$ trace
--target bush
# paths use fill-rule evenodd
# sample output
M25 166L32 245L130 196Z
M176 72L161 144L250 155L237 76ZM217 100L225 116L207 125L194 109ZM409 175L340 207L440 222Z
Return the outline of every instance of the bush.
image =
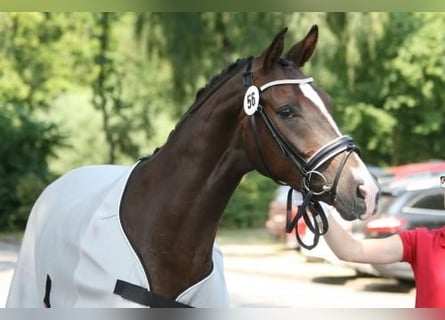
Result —
M39 195L46 186L47 184L46 179L38 176L34 173L28 173L28 174L20 178L17 184L16 191L17 199L19 199L19 204L15 210L10 215L6 215L7 219L6 223L6 227L10 230L22 230L25 228L28 217L34 203Z
M46 162L54 147L60 144L61 137L53 126L35 120L23 112L19 114L7 108L3 108L0 113L0 137L2 137L0 145L0 230L18 230L24 228L30 209L36 198L50 178Z
M255 172L252 172L245 176L232 197L226 209L221 222L221 226L227 228L250 228L263 227L268 217L268 206L275 194L276 184L269 179Z

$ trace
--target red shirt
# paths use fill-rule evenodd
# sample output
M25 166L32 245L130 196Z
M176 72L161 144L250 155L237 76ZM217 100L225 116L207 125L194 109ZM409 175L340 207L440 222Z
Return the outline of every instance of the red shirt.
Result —
M403 254L402 261L408 262L412 267L416 283L416 302L415 306L418 308L445 308L445 226L441 228L432 230L424 228L420 228L404 231L399 233L401 239L403 244Z

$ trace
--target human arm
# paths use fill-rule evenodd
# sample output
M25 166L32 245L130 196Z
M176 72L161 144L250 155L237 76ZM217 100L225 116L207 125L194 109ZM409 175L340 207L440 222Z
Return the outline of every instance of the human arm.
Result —
M324 237L328 245L337 257L342 260L347 261L362 263L380 264L397 262L401 261L403 253L403 246L399 235L392 235L386 238L374 239L356 239L339 224L334 216L327 211L329 228ZM335 210L333 207L327 210Z

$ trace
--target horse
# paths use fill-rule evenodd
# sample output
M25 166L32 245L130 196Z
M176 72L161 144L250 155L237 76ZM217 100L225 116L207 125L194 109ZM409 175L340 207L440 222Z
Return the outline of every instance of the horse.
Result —
M335 207L345 220L365 219L375 211L378 191L378 184L367 169L352 138L342 134L332 116L330 96L313 84L313 78L305 76L301 69L312 56L318 40L318 27L314 24L307 34L283 55L286 28L280 31L261 54L239 59L223 70L196 94L195 100L173 129L165 143L149 157L140 159L132 165L91 165L72 170L48 185L36 201L29 217L7 301L7 307L230 307L230 301L224 274L222 251L215 241L219 222L230 199L244 175L255 170L269 178L303 192L307 203L315 204L322 201Z

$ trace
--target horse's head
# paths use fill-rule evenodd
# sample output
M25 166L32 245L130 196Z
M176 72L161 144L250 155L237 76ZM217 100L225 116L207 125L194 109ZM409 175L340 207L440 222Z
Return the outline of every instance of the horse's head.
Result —
M244 110L247 115L244 121L244 141L250 160L258 171L276 180L284 182L296 189L313 195L314 199L326 202L335 206L344 219L351 220L358 218L364 219L375 211L378 188L377 184L358 154L358 150L350 137L342 135L331 115L331 104L328 95L313 85L313 79L306 76L299 70L310 58L316 46L318 35L318 26L313 26L307 35L283 56L284 38L287 29L282 30L263 53L248 63L243 76L247 89L244 99Z

